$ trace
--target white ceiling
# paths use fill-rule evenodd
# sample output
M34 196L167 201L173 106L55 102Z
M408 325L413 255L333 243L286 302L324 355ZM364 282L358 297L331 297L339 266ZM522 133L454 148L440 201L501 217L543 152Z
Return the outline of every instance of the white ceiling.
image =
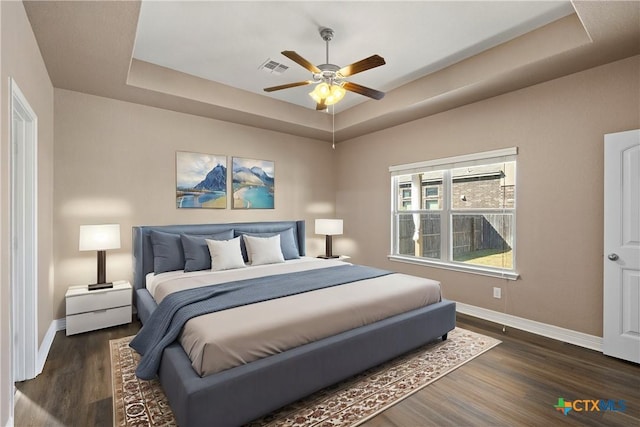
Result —
M367 2L324 1L320 2L304 1L277 2L273 1L247 1L165 2L144 0L141 7L135 41L134 58L241 89L313 109L315 104L308 95L311 87L299 87L266 94L262 88L310 79L311 73L279 53L284 50L293 50L314 64L325 64L325 43L319 35L319 27L333 28L336 34L330 45L330 62L342 67L374 54L383 56L388 64L350 77L350 81L379 90L388 91L575 12L570 1L399 1ZM282 76L266 72L259 68L268 58L291 67ZM336 106L337 113L369 99L357 94L350 93Z

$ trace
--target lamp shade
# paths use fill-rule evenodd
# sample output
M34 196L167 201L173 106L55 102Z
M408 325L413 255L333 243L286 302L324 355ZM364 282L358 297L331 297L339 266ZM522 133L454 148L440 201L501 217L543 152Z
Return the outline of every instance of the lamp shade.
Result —
M80 225L79 248L80 251L117 249L121 248L120 237L120 224L105 224L101 225Z
M343 234L343 220L339 219L315 219L315 233L325 235L339 235Z

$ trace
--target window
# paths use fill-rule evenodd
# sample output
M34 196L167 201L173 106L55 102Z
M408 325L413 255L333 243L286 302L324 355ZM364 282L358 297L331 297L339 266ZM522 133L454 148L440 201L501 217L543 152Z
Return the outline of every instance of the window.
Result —
M400 186L400 190L399 192L400 196L400 200L399 207L402 211L403 210L411 209L411 191L410 184L403 184L401 185Z
M515 240L516 148L512 148L463 156L390 167L392 188L392 239L390 259L436 266L440 267L514 279L518 277L515 268Z
M439 188L436 186L429 186L425 187L425 197L428 198L433 198L433 197L437 198L439 193Z
M439 196L440 192L440 187L443 185L441 180L436 183L432 182L426 182L424 186L424 194L423 205L425 210L436 210L440 209L440 200Z

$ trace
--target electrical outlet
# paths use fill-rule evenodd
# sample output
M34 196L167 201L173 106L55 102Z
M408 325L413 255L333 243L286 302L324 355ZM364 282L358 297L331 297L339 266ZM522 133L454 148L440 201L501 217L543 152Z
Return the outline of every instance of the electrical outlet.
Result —
M497 299L501 299L501 288L497 287L494 287L493 290L493 297Z

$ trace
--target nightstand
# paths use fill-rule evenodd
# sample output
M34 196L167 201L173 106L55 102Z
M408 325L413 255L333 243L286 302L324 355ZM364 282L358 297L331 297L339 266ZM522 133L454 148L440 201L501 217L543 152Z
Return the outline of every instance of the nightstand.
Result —
M87 285L73 286L69 287L65 295L66 303L66 336L132 322L132 287L128 281L115 281L112 288L88 291Z

